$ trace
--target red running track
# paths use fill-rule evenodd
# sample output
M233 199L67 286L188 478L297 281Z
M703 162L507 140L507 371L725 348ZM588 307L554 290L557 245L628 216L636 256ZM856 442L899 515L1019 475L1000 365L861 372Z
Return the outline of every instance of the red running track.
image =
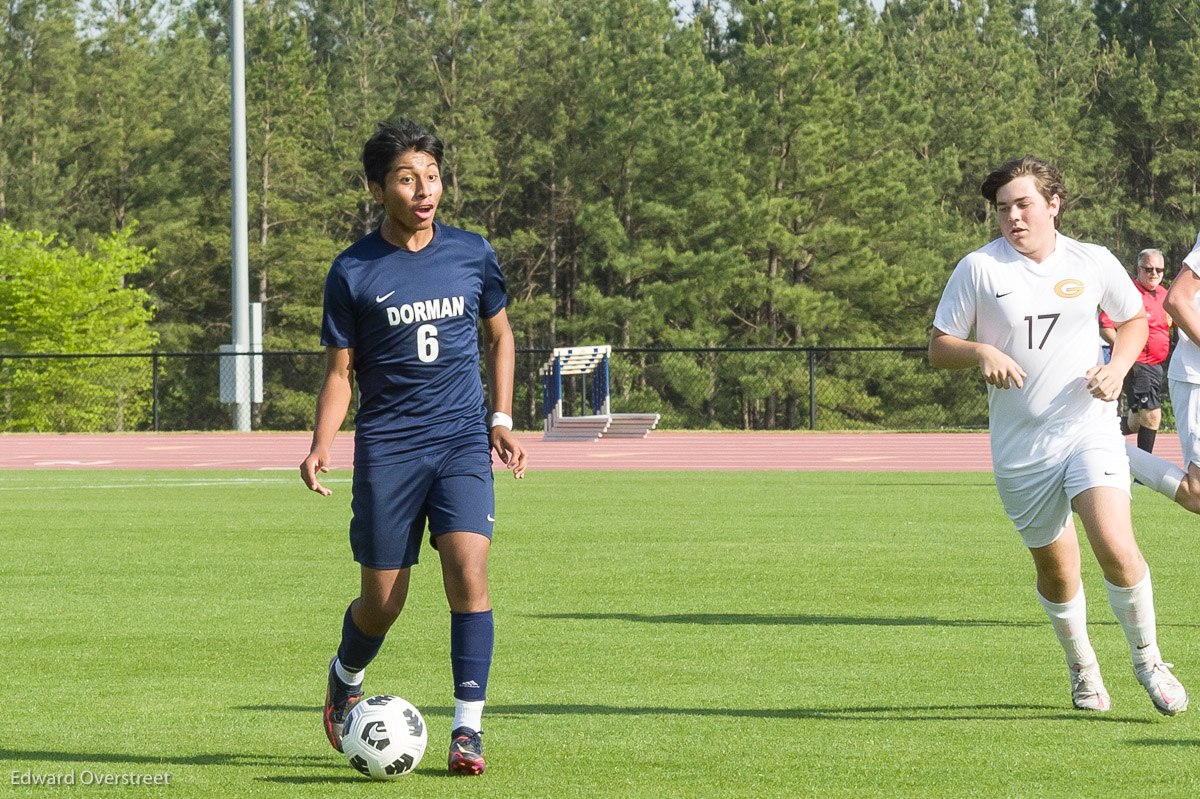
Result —
M673 432L655 431L644 439L606 439L593 442L545 442L539 433L520 433L520 439L530 453L530 470L813 470L852 471L990 471L990 450L986 433L807 433ZM296 469L309 450L310 433L143 433L139 434L0 434L0 469ZM333 468L351 468L354 436L340 433L333 448ZM1154 453L1178 463L1182 460L1178 440L1172 433L1159 436Z

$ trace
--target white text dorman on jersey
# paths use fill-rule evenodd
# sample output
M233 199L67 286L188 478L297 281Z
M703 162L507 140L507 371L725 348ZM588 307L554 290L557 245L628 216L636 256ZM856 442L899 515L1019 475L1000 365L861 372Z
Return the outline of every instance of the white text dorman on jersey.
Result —
M465 315L465 298L461 295L453 297L436 298L404 304L398 307L392 306L386 307L386 312L390 326L406 325L421 322L430 322L452 317Z

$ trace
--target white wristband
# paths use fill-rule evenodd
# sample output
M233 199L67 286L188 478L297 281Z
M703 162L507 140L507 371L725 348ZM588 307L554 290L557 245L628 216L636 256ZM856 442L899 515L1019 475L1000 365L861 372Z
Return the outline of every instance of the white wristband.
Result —
M496 412L492 414L488 425L489 430L495 427L503 427L511 431L513 428L513 420L511 416L502 412Z

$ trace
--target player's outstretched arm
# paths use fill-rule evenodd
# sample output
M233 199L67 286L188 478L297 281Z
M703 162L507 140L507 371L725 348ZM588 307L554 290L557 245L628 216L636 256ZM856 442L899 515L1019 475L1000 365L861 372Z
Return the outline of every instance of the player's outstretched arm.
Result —
M515 370L515 344L505 309L501 309L495 316L482 320L485 349L485 361L488 377L489 406L494 413L504 414L511 421L513 378ZM492 448L505 466L513 471L514 477L519 479L523 477L528 460L526 451L509 427L496 424L490 426L489 439Z
M1022 388L1026 373L1011 357L997 348L986 343L964 340L934 328L928 351L930 364L936 368L961 369L979 366L986 382L998 388L1007 389L1011 387Z
M319 483L318 474L327 472L331 463L330 452L334 438L344 419L352 396L351 375L353 349L329 347L327 351L327 365L325 377L317 401L316 420L312 444L308 455L300 465L301 477L308 489L328 497L332 492Z
M1116 401L1122 392L1124 379L1129 370L1144 347L1148 336L1148 324L1145 312L1143 308L1138 315L1123 322L1115 323L1115 335L1109 362L1091 367L1085 374L1088 389L1094 397L1107 401Z

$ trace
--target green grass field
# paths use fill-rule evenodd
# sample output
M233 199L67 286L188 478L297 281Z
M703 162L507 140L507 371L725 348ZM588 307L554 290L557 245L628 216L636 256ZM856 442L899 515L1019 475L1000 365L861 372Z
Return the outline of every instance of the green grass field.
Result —
M1173 720L1159 716L1130 671L1127 646L1106 602L1099 572L1085 545L1085 583L1091 600L1092 634L1115 708L1105 715L1072 712L1062 653L1035 598L1030 559L1005 519L988 474L532 472L522 483L500 476L491 583L498 635L485 724L488 773L475 781L443 776L451 710L447 613L433 550L415 570L409 604L367 677L367 693L397 693L423 709L432 745L415 773L395 783L369 784L328 747L319 723L326 669L358 577L348 548L349 474L331 473L332 498L309 494L294 475L269 472L0 472L0 707L0 755L13 795L123 794L191 796L620 797L1194 797L1200 790L1200 704ZM1135 494L1135 525L1154 574L1162 649L1200 698L1200 520L1140 487ZM170 773L170 788L81 785L82 779ZM76 787L21 787L21 779L74 773Z

